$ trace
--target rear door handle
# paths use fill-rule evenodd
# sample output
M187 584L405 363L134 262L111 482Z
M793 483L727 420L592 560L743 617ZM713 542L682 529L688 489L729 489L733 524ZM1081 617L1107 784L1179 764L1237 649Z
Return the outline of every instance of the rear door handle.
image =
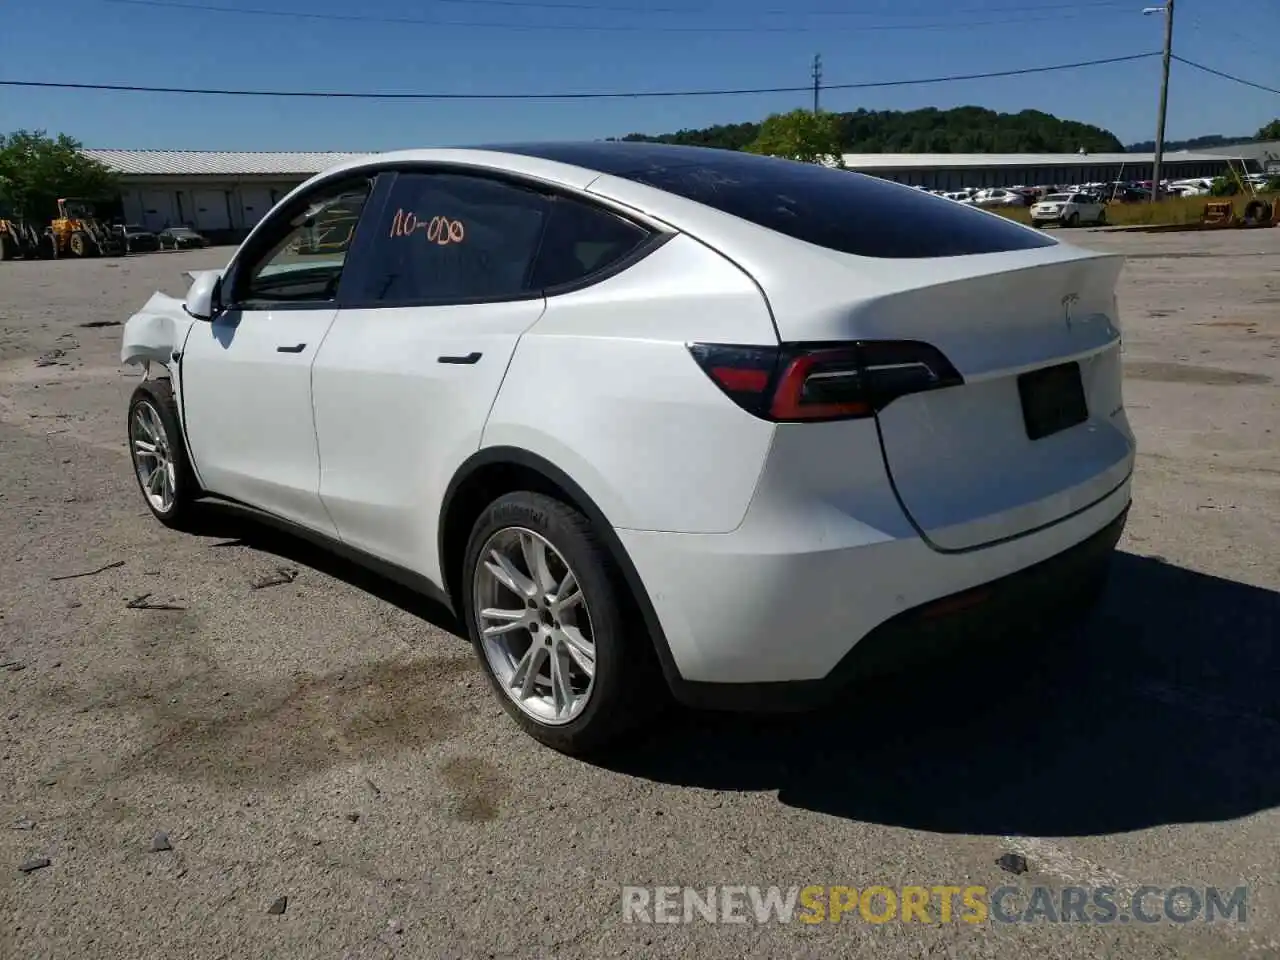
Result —
M460 356L443 355L438 357L438 362L448 364L476 364L481 358L483 353L477 352L472 352L466 355Z
M277 347L277 352L284 353L290 353L295 354L300 353L305 349L306 345L305 343L300 343L293 346L281 346Z

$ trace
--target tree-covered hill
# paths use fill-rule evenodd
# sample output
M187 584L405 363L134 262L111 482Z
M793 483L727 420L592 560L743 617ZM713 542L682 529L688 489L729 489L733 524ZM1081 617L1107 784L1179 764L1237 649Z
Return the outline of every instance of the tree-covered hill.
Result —
M1062 119L1040 111L1028 110L1016 114L1000 113L980 107L968 106L945 110L930 108L911 111L856 111L837 114L843 150L850 153L1046 153L1075 152L1083 148L1090 152L1122 152L1123 146L1113 133L1093 125ZM659 142L740 150L756 139L760 125L754 121L655 135L632 133L620 139Z
M1194 151L1200 149L1230 145L1236 143L1247 141L1248 137L1229 137L1214 134L1198 137L1186 140L1165 141L1164 149L1169 152L1184 150ZM1155 148L1154 139L1127 145L1126 150L1130 152L1152 152Z

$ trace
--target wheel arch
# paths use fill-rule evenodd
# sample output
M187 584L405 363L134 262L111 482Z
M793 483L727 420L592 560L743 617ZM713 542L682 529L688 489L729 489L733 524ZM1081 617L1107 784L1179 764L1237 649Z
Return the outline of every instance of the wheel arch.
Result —
M519 447L499 446L480 450L465 461L455 473L443 496L438 527L438 546L442 585L459 617L464 616L462 569L467 540L477 517L498 496L516 490L528 490L553 497L580 511L588 520L605 547L626 588L626 600L635 608L630 612L639 616L653 645L668 685L675 688L682 682L659 619L637 571L608 518L586 491L558 466L541 456Z

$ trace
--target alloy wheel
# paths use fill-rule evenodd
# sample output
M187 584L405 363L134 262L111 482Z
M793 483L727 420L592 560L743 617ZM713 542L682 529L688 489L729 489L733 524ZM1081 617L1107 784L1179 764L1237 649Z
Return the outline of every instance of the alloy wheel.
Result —
M562 554L545 537L524 527L507 527L492 534L481 551L473 577L473 599L483 653L495 679L520 710L544 725L564 725L578 717L588 703L594 687L596 651L589 610L577 577Z
M165 515L173 509L176 496L176 468L170 443L163 423L155 407L146 400L137 403L130 421L130 440L135 469L144 493L153 510Z

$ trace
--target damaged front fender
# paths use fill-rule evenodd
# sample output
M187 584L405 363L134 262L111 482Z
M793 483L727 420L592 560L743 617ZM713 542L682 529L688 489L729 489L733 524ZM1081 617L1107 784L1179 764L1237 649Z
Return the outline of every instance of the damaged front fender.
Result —
M180 352L195 321L186 311L182 300L158 292L125 324L121 352L121 362L126 365L134 364L146 367L154 363L169 367L175 363L175 354Z

